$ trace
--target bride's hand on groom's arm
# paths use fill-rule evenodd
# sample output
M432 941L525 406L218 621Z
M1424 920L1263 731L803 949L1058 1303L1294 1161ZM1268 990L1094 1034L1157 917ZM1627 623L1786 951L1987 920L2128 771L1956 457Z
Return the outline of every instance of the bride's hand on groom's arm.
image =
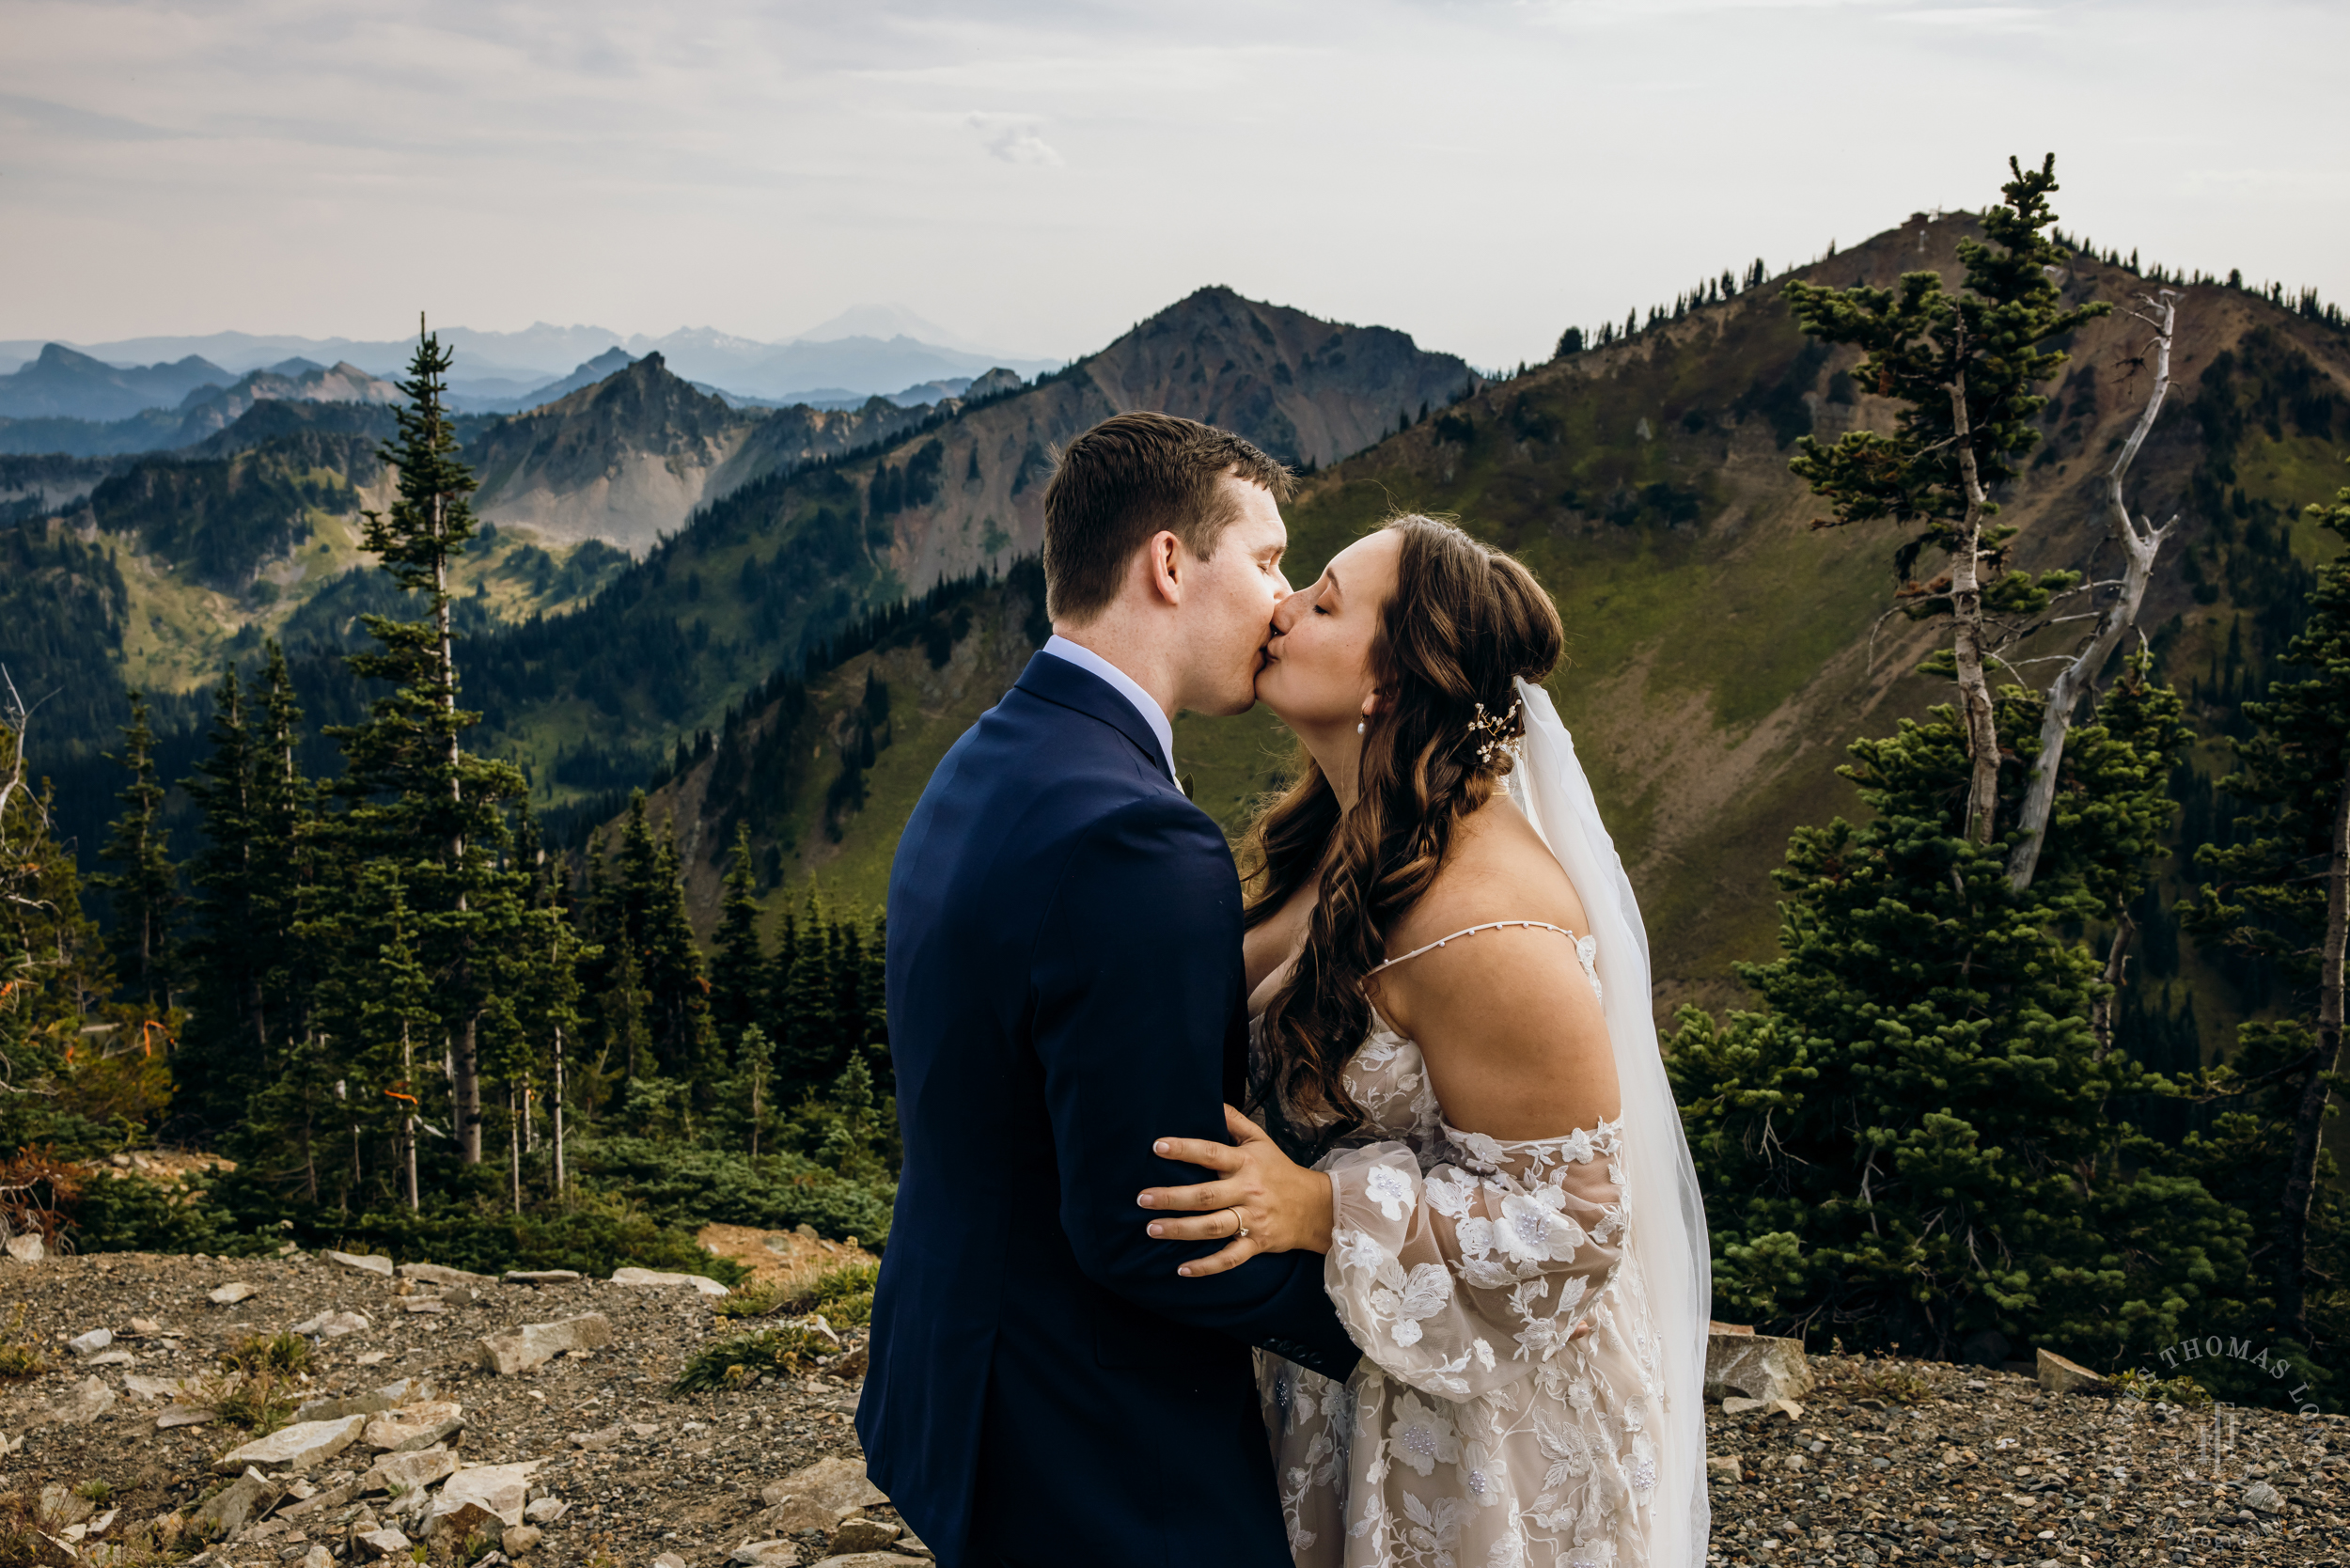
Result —
M1148 1188L1137 1199L1141 1207L1158 1211L1200 1211L1196 1214L1150 1221L1149 1235L1167 1240L1229 1240L1219 1251L1179 1266L1177 1273L1196 1278L1227 1271L1260 1252L1300 1250L1327 1253L1335 1219L1335 1193L1327 1174L1294 1165L1258 1125L1228 1104L1224 1113L1234 1145L1190 1138L1161 1138L1152 1147L1159 1157L1216 1171L1218 1179L1195 1186Z

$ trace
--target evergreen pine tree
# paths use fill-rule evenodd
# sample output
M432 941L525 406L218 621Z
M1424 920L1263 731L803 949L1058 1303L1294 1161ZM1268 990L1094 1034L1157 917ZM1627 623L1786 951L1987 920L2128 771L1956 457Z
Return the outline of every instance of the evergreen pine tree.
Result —
M124 809L111 826L101 858L122 869L92 877L91 883L112 894L113 943L120 979L153 1020L165 1021L173 1005L173 934L180 900L177 872L168 856L167 834L161 816L167 790L159 780L153 758L153 736L144 697L132 691L130 723L123 728L124 746L119 760L132 778L118 797Z
M74 855L50 833L52 797L33 792L24 750L24 711L0 672L0 1142L12 1148L55 1136L49 1091L67 1072L82 1028L100 1014L116 987L110 958L96 923L84 913ZM117 1017L117 1027L138 1028L144 1018Z
M797 929L790 966L783 978L781 1005L775 1016L782 1034L776 1044L780 1086L795 1100L802 1092L820 1092L830 1084L838 1067L838 1016L833 983L833 957L838 939L811 883Z
M173 1074L180 1108L213 1127L226 1126L261 1078L271 1035L262 986L274 947L256 912L256 821L254 737L247 719L243 688L233 666L226 669L214 695L210 750L183 787L199 810L205 845L191 864L191 879L196 890L185 952L192 980L190 1017L183 1028Z
M711 967L711 1012L722 1044L738 1069L744 1064L740 1038L764 1017L770 980L758 928L760 912L756 898L757 885L747 824L738 826L724 884L721 913Z
M1946 576L1905 588L1904 611L1914 619L1948 617L1953 626L1949 672L1957 682L1970 763L1966 836L1978 844L1991 841L1999 783L1986 615L2027 616L2044 606L2054 589L2079 582L2077 573L2004 573L2005 546L2017 530L1989 524L1998 510L1988 492L2017 472L2021 458L2041 437L2033 419L2048 400L2032 390L2067 363L2063 353L2041 346L2111 309L2102 303L2067 310L2051 274L2067 255L2042 231L2055 221L2046 197L2057 189L2052 153L2041 169L2026 172L2011 158L2013 178L1982 222L1987 241L1962 238L1963 292L1950 295L1932 270L1905 274L1896 289L1838 289L1790 280L1784 291L1805 332L1827 343L1858 345L1867 354L1852 373L1857 384L1902 404L1890 434L1865 428L1849 431L1832 447L1800 436L1792 468L1833 506L1828 526L1885 521L1916 530L1895 557L1904 578L1929 546L1950 557Z
M330 731L343 744L348 766L337 789L351 804L337 824L355 858L404 863L408 896L420 917L420 952L431 974L448 1045L454 1097L451 1137L462 1164L478 1165L483 1156L479 1027L506 980L499 969L525 901L528 878L502 863L509 834L504 806L527 794L518 769L466 753L462 737L481 716L459 708L450 571L477 526L467 498L477 484L462 459L445 398L451 356L430 333L422 333L396 414L400 440L383 448L384 460L398 469L398 498L388 513L368 512L365 543L402 589L421 597L424 618L407 622L371 615L362 619L378 648L348 659L355 674L390 682L394 690L372 700L366 722Z
M2108 1363L2153 1349L2216 1311L2240 1312L2248 1227L2111 1109L2114 1100L2156 1089L2138 1063L2099 1039L2091 1020L2106 982L2092 949L2061 928L2097 920L2142 889L2172 812L2164 783L2185 738L2176 695L2144 681L2142 660L2073 735L2041 875L2021 893L2003 875L2004 844L1980 844L1966 833L1967 729L1951 707L1850 748L1867 820L1797 830L1781 872L1781 958L1739 969L1770 1010L1715 1020L1687 1009L1666 1054L1710 1206L1716 1295L1724 1309L1793 1328L1833 1326L1848 1344L1891 1344L1996 1360L1994 1332ZM2038 695L2009 687L2000 695L1998 733L2011 748L2029 738L2041 719ZM2011 805L2024 780L2008 769Z
M2343 1053L2345 927L2350 924L2350 555L2339 555L2319 568L2308 622L2284 650L2288 668L2271 681L2264 699L2242 705L2253 733L2235 743L2237 768L2219 788L2253 808L2239 821L2235 843L2203 845L2199 859L2213 878L2199 900L2183 911L2186 926L2273 964L2299 993L2285 1017L2244 1025L2238 1060L2215 1087L2218 1092L2252 1096L2248 1107L2277 1131L2257 1168L2272 1183L2279 1326L2305 1345L2350 1334L2350 1248L2344 1243L2345 1208L2324 1137ZM2350 487L2331 506L2308 509L2320 525L2350 543Z

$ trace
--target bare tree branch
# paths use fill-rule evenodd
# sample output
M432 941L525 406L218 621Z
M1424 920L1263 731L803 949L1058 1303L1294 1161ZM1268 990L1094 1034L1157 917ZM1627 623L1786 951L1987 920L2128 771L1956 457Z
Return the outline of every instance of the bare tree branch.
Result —
M2156 528L2150 519L2133 520L2123 495L2123 479L2160 413L2170 388L2171 351L2175 335L2175 290L2140 297L2159 313L2154 385L2138 418L2107 473L2107 491L2125 559L2124 575L2116 595L2081 650L2050 686L2036 756L2019 822L2023 836L2010 856L2009 876L2012 887L2020 893L2031 885L2043 849L2065 744L2077 703L2136 621L2138 611L2162 545L2179 522L2176 516Z

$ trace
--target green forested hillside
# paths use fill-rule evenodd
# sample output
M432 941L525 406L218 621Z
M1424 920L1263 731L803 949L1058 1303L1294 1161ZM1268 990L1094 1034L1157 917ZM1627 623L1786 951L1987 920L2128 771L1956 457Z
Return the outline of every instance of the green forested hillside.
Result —
M1685 1000L1721 1006L1740 997L1731 961L1768 955L1778 918L1769 880L1794 826L1859 810L1852 787L1836 775L1847 744L1944 699L1948 685L1911 673L1925 644L1906 620L1879 621L1896 586L1890 536L1810 527L1823 512L1786 468L1797 434L1833 435L1887 416L1841 373L1851 360L1806 341L1769 280L1604 348L1569 355L1416 420L1368 451L1309 477L1288 512L1294 582L1395 509L1434 510L1521 555L1558 596L1570 626L1569 662L1552 683L1643 899L1655 948L1660 1013ZM2189 843L2229 831L2212 787L2241 698L2271 665L2304 601L2322 536L2296 509L2329 491L2350 442L2350 346L2339 329L2235 288L2185 289L2172 398L2131 478L2132 498L2160 517L2183 516L2140 618L2164 674L2187 691L2201 741L2176 781ZM807 771L749 810L770 871L814 872L850 897L879 901L898 824L946 745L1014 672L1030 645L1013 632L1026 607L992 601L937 673L918 643L857 657L807 682ZM2123 318L2083 329L2044 418L2045 442L2001 504L2001 521L2027 524L2019 567L2111 570L2102 472L2144 398L2137 330ZM2181 941L2168 914L2181 885L2177 865L2139 921L2148 937L2136 1027L2190 1039L2189 998L2212 1026L2260 1001L2228 980L2232 961ZM1183 719L1177 765L1196 777L1198 799L1235 830L1284 764L1284 738L1263 711L1234 720ZM697 921L714 918L718 850L744 808L713 797L707 760L657 796L658 809L682 808ZM1950 262L1962 220L1920 221L1795 274L1840 285ZM869 673L889 693L860 808L846 819L814 809L815 794L840 775ZM2122 267L2084 258L2064 284L2068 299L2123 298L2145 284ZM2060 628L2018 651L2019 658L2067 647ZM968 667L964 684L948 692L942 672Z

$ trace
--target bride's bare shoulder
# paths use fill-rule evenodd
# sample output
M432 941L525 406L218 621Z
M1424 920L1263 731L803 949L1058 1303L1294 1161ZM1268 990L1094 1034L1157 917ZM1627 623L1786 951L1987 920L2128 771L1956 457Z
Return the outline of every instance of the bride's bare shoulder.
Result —
M1590 932L1582 901L1569 877L1523 813L1504 795L1497 793L1485 806L1456 824L1444 863L1431 886L1389 935L1389 952L1401 952L1456 932L1497 920L1533 920L1564 927L1580 934Z

